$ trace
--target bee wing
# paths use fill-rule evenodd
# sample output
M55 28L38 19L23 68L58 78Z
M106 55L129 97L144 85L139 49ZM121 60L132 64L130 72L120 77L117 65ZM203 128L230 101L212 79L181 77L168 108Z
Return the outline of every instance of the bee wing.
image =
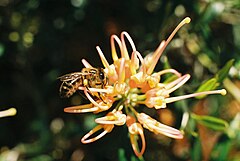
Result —
M61 80L59 81L68 81L81 77L85 75L90 75L90 73L75 72L73 73L66 74L57 78Z

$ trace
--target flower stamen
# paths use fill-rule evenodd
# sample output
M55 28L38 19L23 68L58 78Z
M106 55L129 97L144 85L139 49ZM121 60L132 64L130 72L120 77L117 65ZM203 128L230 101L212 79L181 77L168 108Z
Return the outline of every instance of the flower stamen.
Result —
M162 124L156 120L152 118L144 113L141 113L137 115L138 121L146 128L150 131L155 132L153 133L159 134L159 133L167 136L173 138L177 139L181 139L183 138L183 134L178 130L176 129L163 124Z
M132 39L128 33L124 31L121 33L122 49L121 47L122 51L121 49L122 54L122 58L126 58L124 59L129 60L129 56L125 42L124 36L127 38L130 44L133 51L136 51L136 48L134 43Z
M17 111L15 108L9 108L9 109L1 111L0 112L0 118L5 117L12 116L16 115Z
M99 46L96 46L96 48L101 59L102 63L105 68L108 68L108 70L111 70L109 66L110 66L104 55Z
M106 88L105 89L97 88L88 88L89 91L95 93L93 92L106 93L108 94L113 93L113 87L111 86L106 86ZM79 90L84 90L87 88L85 87L78 87Z
M186 18L182 20L179 24L170 35L166 41L166 42L164 41L163 40L157 49L154 54L153 61L148 70L147 73L149 76L152 73L161 55L164 50L169 43L180 28L185 24L186 24L190 23L191 19L188 17L186 17Z
M104 111L109 109L110 108L112 103L110 102L109 102L106 104L103 102L102 103L106 105L100 105L102 104L98 103L88 94L87 89L86 90L85 88L84 93L89 100L92 104L98 107L102 110L104 110Z
M84 136L83 137L81 140L81 142L85 144L93 142L101 138L106 135L106 134L111 132L114 127L114 125L98 125L90 131ZM103 130L103 132L102 132L98 135L96 137L92 138L89 139L89 137L93 135L95 133L101 130L102 128Z
M181 73L180 73L174 69L166 69L161 71L160 71L155 74L159 76L160 76L164 74L171 73L175 74L177 77L181 77Z
M167 98L165 99L166 103L170 103L178 101L189 98L194 97L205 95L216 94L226 95L226 90L224 89L219 90L207 91L196 93L186 95L173 97Z
M122 44L120 39L115 35L112 35L111 38L110 42L111 44L112 57L114 62L118 60L119 59L116 51L115 42L116 41L119 46L120 50L122 48Z
M71 113L84 113L91 112L95 112L99 110L99 107L94 106L92 103L83 105L68 107L64 108L64 112Z
M111 112L107 114L108 115L100 118L95 119L95 122L99 124L114 124L120 126L120 125L124 125L126 121L126 116L124 113L123 115L121 111L117 111L115 112Z
M165 85L165 87L167 90L168 94L172 93L174 91L179 88L184 84L190 79L190 75L188 74L186 74L181 77L172 82Z
M138 157L142 156L145 150L146 146L145 138L144 136L143 129L141 125L142 124L136 123L136 120L131 116L127 116L127 121L126 123L128 127L128 132L129 130L131 144L134 152L137 157ZM137 137L139 134L141 139L142 145L141 151L139 151L139 145L138 147Z
M89 63L84 59L82 59L82 62L86 69L87 68L92 68L91 64Z

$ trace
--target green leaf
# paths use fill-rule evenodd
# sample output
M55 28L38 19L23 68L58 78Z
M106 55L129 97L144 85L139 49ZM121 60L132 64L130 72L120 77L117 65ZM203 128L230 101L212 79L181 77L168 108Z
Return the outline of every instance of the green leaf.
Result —
M118 151L118 160L121 161L127 161L125 154L125 150L121 148L119 148Z
M172 68L169 62L167 57L165 56L163 56L163 61L164 69L168 69Z
M216 78L218 82L222 82L228 75L229 71L232 66L234 62L234 59L232 59L228 61L221 70L219 70L215 77Z
M231 139L230 139L226 136L222 136L219 140L217 144L215 146L212 152L211 159L213 161L224 161L229 160L229 153L233 145L233 143Z
M206 81L198 88L196 92L200 92L214 90L219 86L220 82L222 82L227 76L229 71L233 64L234 60L235 59L231 59L231 61L230 59L220 71L219 69L219 71L215 76L215 77L210 79ZM201 95L203 96L198 96L195 98L200 99L201 99L207 96L205 95Z
M196 127L196 121L194 119L190 118L185 129L184 130L180 129L183 131L187 134L191 135L192 137L197 138L199 136L197 132L195 131Z
M190 152L191 156L191 160L194 161L201 161L202 159L202 151L200 139L197 137L198 138L194 138L193 144Z
M212 78L202 84L197 90L196 93L199 92L208 91L216 89L216 86L217 88L219 84L216 78ZM207 96L205 95L201 95L203 96L198 96L195 98L200 99L201 99Z
M225 120L210 116L202 115L191 114L191 117L197 121L198 123L203 125L211 129L219 131L226 131L229 126L229 125Z
M131 159L129 160L134 161L145 161L143 157L142 156L137 158L135 155L131 155Z
M227 134L229 138L235 139L239 136L238 135L240 136L240 112L239 112L235 115L234 119L230 122L230 125L228 129ZM239 138L240 140L240 137Z

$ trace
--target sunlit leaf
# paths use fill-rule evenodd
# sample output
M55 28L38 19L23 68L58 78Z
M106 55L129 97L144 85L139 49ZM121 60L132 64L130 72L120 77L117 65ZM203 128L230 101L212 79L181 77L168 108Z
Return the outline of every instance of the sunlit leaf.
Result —
M199 116L201 115L191 114L191 117L197 121L198 123L203 125L211 129L219 131L223 131L228 130L226 129L230 126L229 125L225 120L210 116L205 115Z
M217 88L219 85L219 83L223 81L226 77L227 76L230 69L234 61L234 59L232 59L226 63L224 67L220 70L219 71L215 76L215 77L210 79L202 84L197 90L196 92L200 92L213 90ZM205 95L201 95L203 96L198 96L195 98L201 99L207 96Z
M229 72L229 71L232 66L234 62L234 59L232 59L228 61L221 70L220 69L216 75L216 78L218 82L222 82L227 76Z
M202 84L197 90L196 92L200 92L213 90L220 84L218 83L216 78L212 78ZM201 99L205 97L207 95L201 95L203 96L198 96L195 98Z

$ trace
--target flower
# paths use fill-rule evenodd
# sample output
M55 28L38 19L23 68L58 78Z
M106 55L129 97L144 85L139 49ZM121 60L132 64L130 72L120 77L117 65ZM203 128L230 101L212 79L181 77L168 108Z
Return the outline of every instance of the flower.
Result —
M15 108L9 108L9 109L1 111L0 112L0 118L3 117L13 116L16 115L17 111Z
M105 116L98 118L95 121L98 125L89 132L81 139L82 143L89 143L97 140L113 130L114 126L121 126L126 124L128 128L131 144L134 152L136 156L141 157L145 150L146 146L143 128L147 129L156 134L162 134L171 138L178 139L183 139L183 133L179 130L163 124L143 112L138 111L138 105L144 105L149 108L154 108L158 110L162 108L166 108L168 103L170 103L184 99L201 95L212 94L219 94L226 95L226 90L224 89L197 93L174 97L170 97L171 93L178 89L190 79L190 75L188 74L183 75L174 69L166 69L158 72L154 72L155 67L160 57L164 50L178 30L185 24L190 23L190 18L188 17L182 20L172 33L167 40L163 40L153 54L149 54L144 59L142 56L137 50L133 41L129 34L125 31L121 33L120 38L113 34L110 39L111 45L113 63L109 64L99 46L96 47L103 65L104 67L104 71L108 78L108 84L103 87L105 88L93 88L79 87L78 90L82 90L91 103L90 104L68 107L64 109L65 112L74 113L81 113L90 112L97 113L108 110L112 111ZM175 75L176 79L170 82L166 83L161 82L161 76L168 73ZM92 99L91 93L102 93L102 99ZM87 69L93 66L83 58L82 62ZM129 55L129 50L127 49L125 40L126 38L131 47L131 55ZM141 148L139 148L137 139L141 138ZM116 44L120 49L120 53L117 53L116 48ZM98 131L98 135L92 138L90 137Z

